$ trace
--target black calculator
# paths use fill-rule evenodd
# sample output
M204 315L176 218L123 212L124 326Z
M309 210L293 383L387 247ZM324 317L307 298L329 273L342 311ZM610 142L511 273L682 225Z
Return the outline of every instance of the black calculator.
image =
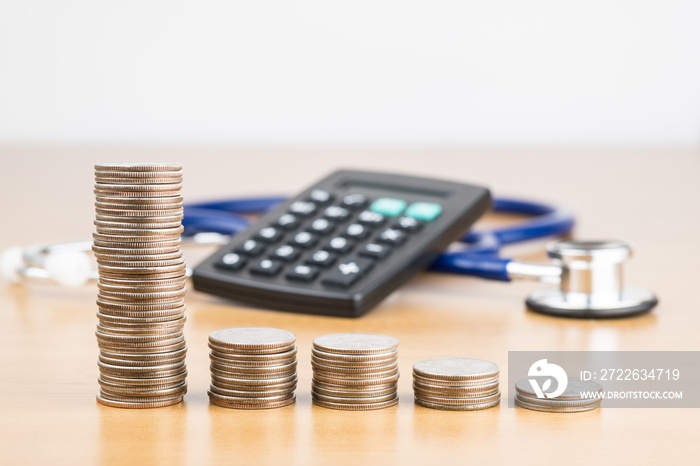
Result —
M371 172L342 170L335 172L264 214L254 223L194 269L192 278L195 289L251 305L278 310L349 317L361 316L418 272L429 266L448 245L462 236L490 205L490 192L483 187L435 179Z

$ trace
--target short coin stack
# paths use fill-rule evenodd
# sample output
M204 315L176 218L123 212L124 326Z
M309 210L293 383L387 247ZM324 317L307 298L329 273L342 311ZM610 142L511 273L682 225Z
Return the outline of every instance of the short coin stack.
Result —
M209 335L211 383L208 393L211 403L222 407L242 409L263 409L283 407L295 402L295 392L297 381L297 352L295 335L288 331L274 328L254 327L240 327L217 330Z
M592 410L600 407L602 399L598 397L584 398L580 394L584 392L593 393L600 393L602 389L601 385L594 381L583 381L578 378L573 378L569 377L566 389L558 396L554 398L539 398L528 378L521 380L515 384L516 393L514 399L514 405L524 408L537 411L564 413L582 412Z
M100 392L97 397L98 402L109 406L127 408L153 408L180 403L187 389L185 360L186 346L183 330L185 319L185 265L180 248L181 221L183 215L181 189L183 167L179 164L99 164L95 166L96 231L93 235L93 249L98 265L98 324L96 334L99 348Z
M398 357L398 340L392 337L378 334L354 333L341 333L322 336L314 339L311 359L313 372L312 389L313 403L322 407L345 410L368 410L385 408L398 404L397 383L399 378Z
M420 361L413 366L413 385L416 404L429 408L442 410L467 411L489 408L499 404L501 395L499 388L499 367L495 364L488 361L466 358L436 358Z

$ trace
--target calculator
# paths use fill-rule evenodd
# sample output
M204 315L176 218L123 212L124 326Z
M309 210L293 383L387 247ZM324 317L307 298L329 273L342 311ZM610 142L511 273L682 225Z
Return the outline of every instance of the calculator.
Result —
M195 268L192 276L194 289L255 306L277 310L349 317L361 316L418 272L429 266L450 243L458 239L490 207L491 197L488 189L473 185L428 178L360 171L341 170L333 173L272 209Z

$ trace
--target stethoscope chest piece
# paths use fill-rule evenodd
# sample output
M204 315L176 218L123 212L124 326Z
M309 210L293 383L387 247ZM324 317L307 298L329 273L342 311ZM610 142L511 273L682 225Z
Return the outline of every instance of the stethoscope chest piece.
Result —
M650 311L659 302L653 292L643 288L623 286L623 263L632 255L632 249L629 244L619 241L559 241L548 244L547 249L549 255L561 269L559 288L537 290L529 295L525 303L530 310L546 314L563 317L592 318L616 318L632 316Z

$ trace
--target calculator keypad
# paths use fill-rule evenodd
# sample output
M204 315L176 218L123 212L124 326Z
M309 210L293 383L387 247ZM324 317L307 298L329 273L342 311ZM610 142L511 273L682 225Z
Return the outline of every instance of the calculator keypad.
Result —
M282 215L271 225L265 226L256 232L253 239L246 240L231 252L224 255L216 265L220 268L234 273L245 269L249 258L258 258L249 265L249 273L264 277L273 277L282 273L286 280L307 283L320 282L324 287L348 288L358 281L374 267L375 263L388 257L394 248L399 247L414 234L419 234L426 222L420 219L427 218L437 210L423 203L411 212L418 215L409 215L412 205L401 199L385 197L372 200L360 193L350 193L336 200L334 195L324 190L314 189L305 200L292 203L288 212ZM393 217L388 224L387 217Z

